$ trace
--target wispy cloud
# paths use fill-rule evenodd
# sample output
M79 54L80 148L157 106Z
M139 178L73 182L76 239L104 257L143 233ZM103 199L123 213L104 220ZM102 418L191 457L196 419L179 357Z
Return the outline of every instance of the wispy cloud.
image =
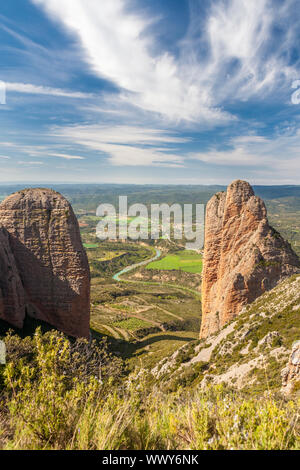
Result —
M10 149L15 149L18 153L22 153L28 155L32 157L54 157L61 158L67 160L85 160L85 157L82 156L69 154L58 152L53 151L53 146L49 145L36 145L28 146L12 142L0 142L0 146L6 147ZM0 156L0 158L7 158L7 159L12 158L7 156L3 157Z
M300 170L300 130L294 132L271 138L253 135L234 138L228 143L228 150L211 149L206 152L198 152L189 154L188 158L211 164L232 167L248 167L255 169L263 175L267 174L271 176L270 181L275 180L273 175L277 176L277 182L280 178L284 178L290 181L295 181L295 174L299 174Z
M86 157L72 155L56 153L48 153L49 157L50 156L56 157L68 160L84 160L85 158Z
M67 29L73 31L79 38L86 54L85 59L91 69L100 76L108 79L120 87L122 91L119 96L120 103L130 103L146 111L160 114L174 121L185 121L217 125L234 117L223 109L224 100L233 98L246 99L258 93L270 91L283 81L295 75L295 65L290 67L287 52L294 45L299 25L299 18L292 16L294 22L286 22L287 15L293 15L293 8L297 8L297 0L289 0L280 5L269 0L220 0L213 3L204 21L200 15L204 14L196 9L197 2L191 2L192 10L190 27L185 38L178 44L179 52L178 57L166 51L154 54L156 39L149 31L149 25L154 21L143 13L129 11L130 2L126 0L101 0L101 8L96 0L32 0L35 4L43 7L52 17L61 21ZM281 30L280 43L275 50L272 43L274 26ZM201 53L204 47L199 48L199 42L206 45L205 54Z
M190 140L179 136L175 133L162 131L158 129L126 126L113 126L88 125L84 126L77 126L58 128L53 130L52 135L66 141L72 142L91 150L100 152L107 155L111 164L119 166L147 166L151 165L158 166L181 166L184 160L183 157L176 153L176 145L188 142Z
M218 103L229 99L240 100L245 100L263 93L265 97L280 85L289 83L291 78L297 75L297 64L289 65L291 50L298 44L299 26L299 17L295 12L297 8L297 1L291 0L284 2L279 2L271 0L220 0L212 3L211 9L202 32L199 29L199 17L195 11L191 18L190 32L186 40L185 52L193 48L196 56L199 45L195 37L206 44L208 52L203 71L206 81L211 84L215 99ZM276 47L274 47L274 40L276 36ZM197 63L198 72L201 64Z
M6 90L21 93L44 95L55 96L59 97L76 98L81 99L92 98L93 96L92 94L77 92L66 91L61 89L53 88L44 86L32 85L34 84L17 83L5 82Z
M49 14L58 19L70 30L76 33L79 37L86 53L86 61L91 69L101 77L107 78L122 89L119 98L121 103L130 103L144 110L161 114L172 120L205 121L219 123L230 118L230 115L214 106L208 89L201 86L198 78L190 75L190 68L167 52L163 52L157 56L150 53L155 43L155 39L146 33L152 19L136 13L129 13L126 8L130 2L122 0L102 0L100 9L99 3L92 0L64 0L60 1L52 0L33 0L35 4L44 7Z
M18 164L23 165L42 165L45 163L38 161L18 161Z
M6 52L2 80L6 80L8 93L13 94L9 110L3 106L0 111L7 112L2 134L4 142L0 143L2 166L8 168L20 162L19 173L44 175L42 164L55 171L58 165L66 170L67 178L72 178L71 171L86 171L92 178L101 167L101 177L114 178L122 167L121 175L172 175L190 179L201 177L225 178L253 175L274 181L284 178L297 182L299 167L299 133L294 129L284 134L280 133L284 126L299 127L296 107L291 104L292 81L300 78L300 25L299 0L190 0L190 21L181 22L181 6L176 2L174 18L180 23L178 30L175 20L167 34L159 32L162 11L168 11L156 2L128 0L31 0L33 20L39 22L38 29L26 27L22 13L9 22L3 21L3 37L9 40L0 48ZM40 8L46 15L41 15L35 7Z

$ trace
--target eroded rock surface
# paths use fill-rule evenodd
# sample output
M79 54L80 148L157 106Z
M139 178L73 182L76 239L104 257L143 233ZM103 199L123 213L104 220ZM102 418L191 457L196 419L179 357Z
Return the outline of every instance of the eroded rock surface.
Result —
M274 287L284 278L300 272L300 262L298 257L293 251L289 243L284 240L279 233L270 226L268 222L266 208L263 200L256 196L249 183L239 180L234 182L228 187L227 192L218 193L208 202L206 212L204 262L202 290L202 314L201 337L204 338L219 331L224 325L238 315L244 306Z
M9 235L6 229L0 226L0 319L5 320L15 327L20 328L22 327L25 316L25 296L23 286L19 274L15 259L10 246L9 239Z
M288 395L294 391L296 384L300 384L300 341L297 341L293 346L291 355L288 363L286 367L282 371L281 375L282 379L282 389L281 389L284 394Z
M90 277L88 261L82 244L77 220L68 201L58 193L48 189L28 189L14 194L5 199L0 205L0 223L5 229L5 233L0 240L0 255L1 261L0 280L4 287L0 301L1 319L21 328L26 314L30 316L46 322L69 335L77 337L89 337L90 301ZM9 272L11 281L7 280L5 272Z

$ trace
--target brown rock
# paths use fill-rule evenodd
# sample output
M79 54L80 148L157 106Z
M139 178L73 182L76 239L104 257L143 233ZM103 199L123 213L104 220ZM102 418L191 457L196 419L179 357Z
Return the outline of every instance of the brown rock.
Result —
M216 194L207 204L206 213L204 260L202 291L202 312L201 339L214 334L228 322L238 315L244 306L254 300L266 291L271 289L284 278L300 271L300 262L290 245L268 224L266 207L262 199L254 195L252 187L246 182L238 180L232 183L225 192Z
M22 328L25 315L25 299L23 286L19 274L15 259L9 243L9 235L4 227L0 227L0 319L4 320L18 328Z
M282 387L281 391L286 395L288 395L294 391L295 385L300 383L300 341L297 341L293 346L291 355L288 363L286 367L282 370L281 374L282 380Z
M88 260L82 244L77 220L68 201L58 193L48 189L28 189L14 194L5 199L0 205L0 221L9 234L9 243L24 290L26 314L30 316L46 322L69 335L77 337L89 337L90 299L90 278ZM22 326L25 313L21 308L13 323L9 308L13 309L14 302L6 309L5 320L13 324Z

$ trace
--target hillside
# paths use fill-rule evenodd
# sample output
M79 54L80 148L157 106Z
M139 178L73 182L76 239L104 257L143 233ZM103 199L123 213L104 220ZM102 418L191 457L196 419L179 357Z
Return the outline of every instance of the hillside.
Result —
M189 252L166 240L150 244L112 241L100 242L95 236L96 217L86 214L79 217L79 225L91 272L91 340L71 339L46 324L36 331L39 321L27 318L22 331L8 332L6 324L0 334L6 346L7 363L0 366L0 449L148 450L169 449L212 450L235 449L299 449L299 432L298 405L299 385L295 382L290 396L279 393L282 385L281 371L291 359L292 344L300 338L300 274L289 277L258 298L212 336L199 340L201 316L201 290L203 253ZM253 266L260 269L275 265L267 260ZM233 240L237 239L238 230L234 230ZM279 244L281 257L284 245ZM229 261L224 267L231 270ZM123 271L130 264L131 270Z
M152 371L155 378L167 388L175 390L178 386L203 387L207 384L218 384L223 383L230 387L257 394L262 393L266 390L279 391L281 387L281 371L287 362L293 343L300 339L300 276L296 275L284 281L272 290L263 295L250 305L246 307L237 319L226 326L217 334L205 340L195 342L184 346L170 357L160 362Z

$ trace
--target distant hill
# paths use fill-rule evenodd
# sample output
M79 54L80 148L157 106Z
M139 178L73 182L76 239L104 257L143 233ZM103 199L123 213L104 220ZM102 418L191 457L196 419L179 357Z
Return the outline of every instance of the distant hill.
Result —
M227 186L215 185L148 185L98 184L49 184L46 186L63 194L72 204L77 209L96 210L97 206L102 202L116 204L120 195L127 195L129 204L136 203L142 203L146 204L157 203L177 203L181 204L188 203L206 203L212 195L219 191L225 190ZM281 198L300 198L300 186L282 185L284 186L254 186L255 193L264 199L269 200ZM13 185L0 185L0 199L14 192L24 188L27 184L17 184ZM39 187L44 185L38 184L29 184L28 187Z

